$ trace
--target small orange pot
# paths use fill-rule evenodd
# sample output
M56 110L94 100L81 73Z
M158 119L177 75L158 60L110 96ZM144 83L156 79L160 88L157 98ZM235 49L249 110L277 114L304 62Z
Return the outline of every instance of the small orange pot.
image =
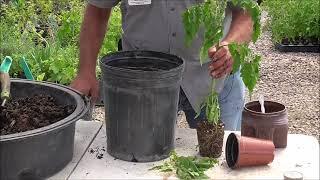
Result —
M225 154L227 163L230 168L237 168L247 166L266 165L273 161L274 157L275 146L271 140L266 140L249 137L240 136L233 133L231 133L227 138Z

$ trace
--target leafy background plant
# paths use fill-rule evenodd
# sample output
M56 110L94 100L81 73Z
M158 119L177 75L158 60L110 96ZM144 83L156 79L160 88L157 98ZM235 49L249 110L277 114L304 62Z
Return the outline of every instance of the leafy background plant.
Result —
M319 8L320 6L320 2L317 0L299 1L301 0L289 0L285 1L279 0L268 0L261 3L268 13L270 17L269 25L272 33L273 42L280 43L284 38L288 38L289 40L293 40L296 38L302 37L306 39L315 38L320 39L320 31L319 27L320 23L320 12Z
M200 64L204 63L203 59L208 59L207 54L208 50L212 45L216 45L216 49L220 48L220 41L223 35L223 20L225 16L225 10L227 6L231 6L244 9L250 13L253 21L253 29L252 40L255 44L261 33L261 26L260 22L261 10L258 4L252 0L233 0L228 3L227 0L205 0L203 3L195 5L186 10L183 16L183 21L186 37L186 44L189 45L196 36L200 28L204 28L205 31L204 36L204 41L201 48L200 55ZM238 44L234 42L228 45L234 61L233 72L237 71L241 68L240 72L243 80L250 93L251 94L259 77L259 65L261 57L253 53L249 48L249 44ZM218 100L218 94L215 90L215 79L213 79L211 88L208 96L199 109L206 108L206 116L209 123L217 125L220 119L220 110Z
M79 60L79 36L83 13L86 1L82 0L12 0L7 3L1 3L0 8L0 59L3 60L5 56L10 56L14 59L10 72L11 77L21 77L21 69L18 63L21 58L25 57L35 78L39 80L55 82L67 85L70 83L76 74ZM121 14L118 6L112 13L112 17L109 22L109 30L105 40L102 47L99 58L106 53L117 51L117 44L121 34Z
M102 46L100 50L99 57L100 58L105 55L110 53L115 52L118 50L118 43L121 37L122 32L121 19L121 11L119 6L116 6L113 10L107 27L108 29L108 31L104 39ZM101 73L100 66L97 66L97 74L100 79Z

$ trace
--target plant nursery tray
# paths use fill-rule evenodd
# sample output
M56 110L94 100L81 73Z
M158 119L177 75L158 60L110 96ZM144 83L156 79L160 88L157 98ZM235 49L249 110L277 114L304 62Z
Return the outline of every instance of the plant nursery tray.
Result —
M296 45L292 44L284 45L286 44L276 44L275 46L277 50L279 50L281 52L305 52L320 53L320 45L307 44L307 45L300 44Z

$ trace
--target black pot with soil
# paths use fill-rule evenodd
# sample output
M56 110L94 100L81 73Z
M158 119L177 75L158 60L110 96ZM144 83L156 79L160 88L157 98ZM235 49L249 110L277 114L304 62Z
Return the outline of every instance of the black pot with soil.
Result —
M206 157L217 158L221 156L222 152L224 135L224 126L222 122L219 122L217 125L209 123L209 122L205 120L200 122L199 121L197 128L197 135L199 146L199 152L201 156Z
M11 179L23 179L27 177L34 179L45 178L59 171L72 160L73 154L75 126L75 122L84 116L88 112L89 101L78 92L68 87L57 84L45 82L39 82L17 79L11 79L11 95L12 99L6 103L5 107L1 107L0 114L0 179L4 180Z

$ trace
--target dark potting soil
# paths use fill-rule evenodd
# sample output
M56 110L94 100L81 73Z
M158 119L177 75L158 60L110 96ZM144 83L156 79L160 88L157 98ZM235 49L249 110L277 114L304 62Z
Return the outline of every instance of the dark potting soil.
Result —
M104 155L105 150L106 151L104 147L100 148L101 147L97 147L93 148L90 148L89 152L91 153L89 154L94 154L95 152L95 157L98 159L102 159Z
M224 133L224 127L222 123L220 123L216 126L212 124L208 123L208 121L201 121L198 125L197 130L197 134L199 146L199 151L201 156L206 157L217 158L221 156L222 152Z
M52 124L67 117L74 111L75 107L70 105L66 106L62 106L57 104L56 100L52 97L47 95L36 95L36 96L17 99L6 103L5 107L0 107L0 135L4 135L22 132L39 128Z

